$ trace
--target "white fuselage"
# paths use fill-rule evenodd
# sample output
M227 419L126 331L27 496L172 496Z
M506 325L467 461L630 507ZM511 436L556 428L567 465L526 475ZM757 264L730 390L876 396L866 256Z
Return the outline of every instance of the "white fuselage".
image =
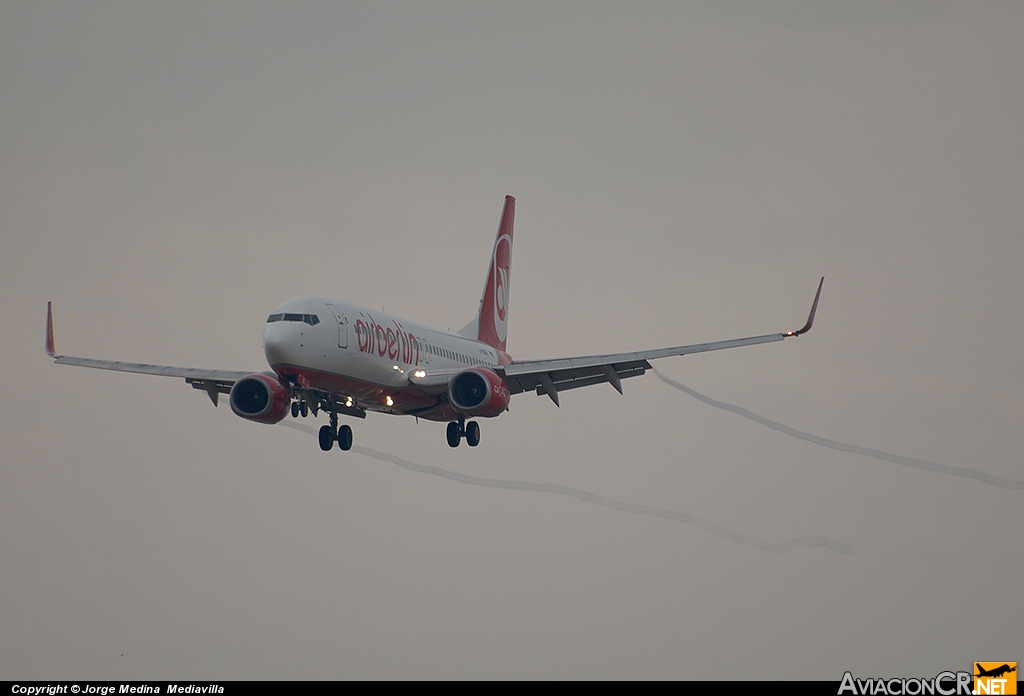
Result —
M384 313L340 301L322 298L306 297L291 300L279 306L268 318L264 334L265 356L274 372L294 383L340 396L352 396L368 409L394 413L416 413L426 418L449 419L446 401L410 384L410 374L417 370L447 373L475 366L495 367L508 362L506 356L487 344Z

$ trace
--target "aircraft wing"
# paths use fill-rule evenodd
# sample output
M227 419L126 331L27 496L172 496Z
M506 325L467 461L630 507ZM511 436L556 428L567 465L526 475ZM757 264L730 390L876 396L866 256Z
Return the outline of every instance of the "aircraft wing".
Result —
M546 360L515 361L498 369L512 394L534 390L539 395L546 394L558 406L558 392L608 382L622 394L621 379L641 375L652 367L648 360L781 341L786 338L803 334L811 329L824 280L822 276L806 323L800 330L722 341L635 352Z
M229 393L235 382L252 373L243 371L214 370L103 360L59 355L55 355L52 313L52 304L48 302L46 346L47 354L54 359L55 364L61 364L124 372L182 378L194 388L206 391L216 406L218 393Z
M235 371L192 368L112 361L66 356L52 355L56 364L62 364L125 372L182 378L189 380L209 380L233 383L252 373L252 371Z

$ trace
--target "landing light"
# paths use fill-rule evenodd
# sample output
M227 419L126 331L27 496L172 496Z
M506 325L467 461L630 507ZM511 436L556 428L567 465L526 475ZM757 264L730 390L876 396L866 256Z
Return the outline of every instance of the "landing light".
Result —
M421 378L425 377L426 374L424 370L418 370L414 371L413 376L417 378Z
M354 403L353 399L352 397L348 397L346 401L346 406L348 407L352 407Z
M393 407L393 400L391 396L386 396L385 402L387 406L391 407L392 405Z

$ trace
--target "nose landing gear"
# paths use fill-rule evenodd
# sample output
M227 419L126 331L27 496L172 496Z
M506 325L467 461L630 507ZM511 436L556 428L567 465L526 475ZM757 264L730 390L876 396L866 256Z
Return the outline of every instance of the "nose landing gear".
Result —
M466 422L464 416L461 415L458 422L450 422L447 427L446 435L449 446L453 448L458 447L464 436L469 447L475 447L479 444L480 438L480 425L475 421Z
M329 451L336 441L340 450L346 451L350 450L353 444L353 432L350 426L346 424L338 428L338 422L337 413L332 411L330 414L330 424L321 427L318 434L320 448L324 451Z

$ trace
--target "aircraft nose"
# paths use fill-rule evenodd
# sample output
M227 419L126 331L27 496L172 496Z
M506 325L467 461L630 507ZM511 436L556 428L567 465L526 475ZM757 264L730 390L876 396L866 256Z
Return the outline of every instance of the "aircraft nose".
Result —
M264 345L265 355L269 365L273 367L277 365L288 363L288 347L289 343L287 333L283 328L274 324L268 324L265 330L264 341Z

